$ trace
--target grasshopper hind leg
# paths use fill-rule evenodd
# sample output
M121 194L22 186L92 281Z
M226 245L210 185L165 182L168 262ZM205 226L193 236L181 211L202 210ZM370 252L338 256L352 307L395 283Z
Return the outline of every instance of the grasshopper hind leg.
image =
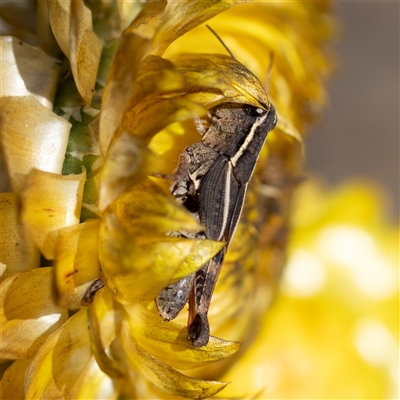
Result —
M165 321L169 321L175 319L181 310L184 308L188 301L190 293L192 289L195 273L194 273L166 287L159 294L156 299L156 303L158 311Z

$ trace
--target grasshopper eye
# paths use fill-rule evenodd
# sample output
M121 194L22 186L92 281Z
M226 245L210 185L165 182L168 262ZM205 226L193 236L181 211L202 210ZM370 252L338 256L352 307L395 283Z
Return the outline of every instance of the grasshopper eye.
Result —
M244 108L245 113L250 116L257 117L259 117L263 115L266 111L266 110L248 105L245 105Z

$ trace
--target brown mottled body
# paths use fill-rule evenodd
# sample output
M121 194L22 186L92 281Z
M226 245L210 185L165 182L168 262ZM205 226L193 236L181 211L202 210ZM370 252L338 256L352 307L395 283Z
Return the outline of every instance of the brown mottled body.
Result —
M208 128L199 124L198 129L203 136L202 141L190 145L182 152L178 167L174 174L175 178L170 191L205 227L205 231L197 233L196 237L226 242L226 246L211 260L195 273L165 288L156 299L158 310L166 321L175 318L188 301L191 301L188 325L188 337L196 348L208 344L210 332L207 315L212 295L227 249L237 227L249 181L253 173L258 157L267 135L274 127L277 120L274 108L270 103L263 108L257 108L250 105L231 103L225 103L211 109L209 113L210 123Z

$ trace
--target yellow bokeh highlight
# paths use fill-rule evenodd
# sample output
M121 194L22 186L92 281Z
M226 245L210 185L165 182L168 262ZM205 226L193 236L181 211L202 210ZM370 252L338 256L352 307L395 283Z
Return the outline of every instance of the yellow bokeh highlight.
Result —
M303 184L295 197L292 239L290 246L288 262L282 278L280 293L270 311L265 315L260 333L246 354L222 379L233 381L224 391L225 397L248 398L333 398L338 399L397 398L399 383L399 343L398 240L399 234L397 226L393 226L383 214L385 204L373 185L366 182L352 181L329 192L314 182Z

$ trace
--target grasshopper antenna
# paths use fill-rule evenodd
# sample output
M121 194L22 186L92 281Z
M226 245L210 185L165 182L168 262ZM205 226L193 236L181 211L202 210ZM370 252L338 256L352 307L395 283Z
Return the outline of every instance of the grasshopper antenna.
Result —
M265 91L268 95L269 86L271 75L274 58L274 53L272 50L270 53L270 60L269 65L267 70L267 74L265 87Z
M210 30L223 46L234 60L237 60L231 51L223 41L219 35L208 25L206 23L206 27Z

